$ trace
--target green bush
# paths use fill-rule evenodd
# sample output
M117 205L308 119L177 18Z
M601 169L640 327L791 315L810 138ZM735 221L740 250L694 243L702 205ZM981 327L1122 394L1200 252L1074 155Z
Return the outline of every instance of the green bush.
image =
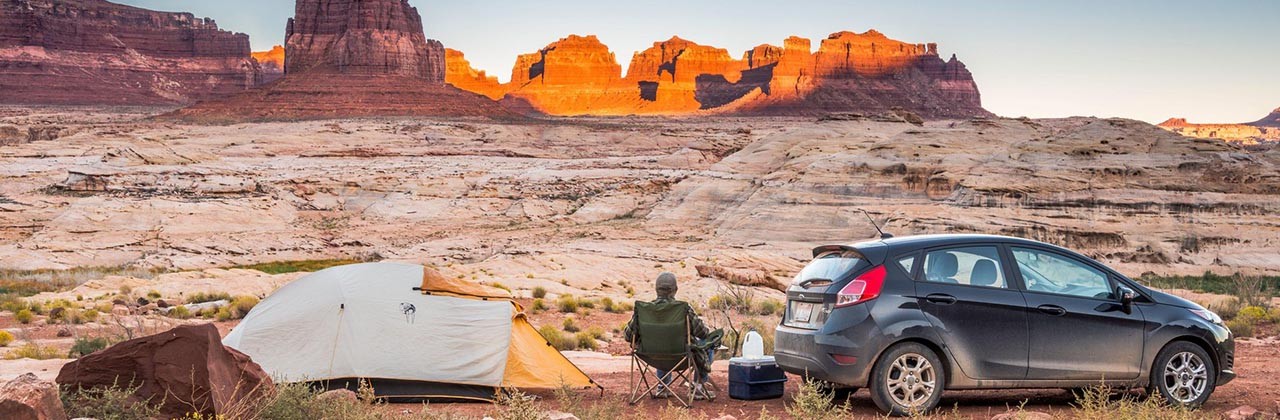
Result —
M69 418L91 418L105 420L147 420L160 417L159 408L145 400L138 400L135 396L138 387L133 388L115 386L107 387L76 389L69 387L64 387L61 393L61 398L67 414Z
M596 350L598 347L596 339L588 332L580 332L575 335L575 340L578 348L588 350Z
M784 306L782 302L776 299L765 299L756 303L755 313L764 316L768 316L777 314L781 314L784 310Z
M16 312L20 310L28 307L27 303L20 298L16 293L5 293L0 295L0 310L12 312Z
M544 300L539 298L540 299L534 299L532 303L532 311L536 312L542 312L547 310L548 308Z
M87 309L83 311L82 310L81 315L86 322L95 322L98 320L100 313L97 309Z
M81 337L76 339L68 354L68 358L77 358L85 356L97 351L104 349L111 344L106 338L102 337L91 338L85 337Z
M152 290L148 292L146 296L151 300L156 300L161 298L162 296L160 292L155 290Z
M1254 324L1263 321L1268 320L1269 316L1265 308L1258 306L1247 306L1239 311L1236 317L1241 320Z
M185 306L176 306L169 310L167 316L172 318L185 320L186 319L190 319L192 315L189 309Z
M532 297L536 299L542 299L546 297L548 291L543 287L539 286L532 289Z
M229 301L233 298L228 293L222 292L197 292L190 295L185 298L186 303L202 303L213 302L221 300L225 300Z
M580 328L577 326L573 317L566 317L563 321L562 326L564 331L572 333L580 332Z
M7 331L0 330L0 347L7 347L14 339L13 335Z
M544 325L538 330L544 339L555 348L562 351L567 350L576 350L577 346L577 343L573 336L568 336L555 327L548 325Z
M218 321L228 321L234 318L234 314L230 306L223 306L218 309L215 313L215 319Z
M62 358L64 354L55 347L51 346L41 346L37 344L29 342L11 351L5 358L13 360L26 358L40 360L44 360Z
M27 324L31 323L34 317L33 312L29 309L21 309L15 313L15 319L22 324Z
M1232 319L1233 320L1226 321L1226 325L1236 337L1252 337L1254 332L1254 324L1242 318Z
M851 407L847 401L844 405L837 406L833 403L834 397L833 393L827 391L817 381L807 380L801 383L797 392L793 394L791 403L785 405L785 411L792 417L797 419L828 420L842 419L850 417Z
M557 306L560 312L565 313L573 313L577 311L579 307L579 301L572 294L563 294L557 300Z
M234 319L241 319L245 316L260 302L258 298L251 296L238 296L231 300L230 307L231 312Z

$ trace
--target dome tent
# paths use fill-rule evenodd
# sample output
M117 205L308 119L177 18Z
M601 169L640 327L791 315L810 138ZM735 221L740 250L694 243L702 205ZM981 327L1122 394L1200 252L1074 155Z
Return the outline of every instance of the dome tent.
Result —
M283 382L317 382L332 388L354 388L359 380L368 380L377 396L399 400L466 399L489 401L500 388L557 388L563 385L586 388L597 385L540 336L506 290L445 278L432 269L401 263L367 263L329 268L290 282L260 302L222 342L248 355L274 377Z

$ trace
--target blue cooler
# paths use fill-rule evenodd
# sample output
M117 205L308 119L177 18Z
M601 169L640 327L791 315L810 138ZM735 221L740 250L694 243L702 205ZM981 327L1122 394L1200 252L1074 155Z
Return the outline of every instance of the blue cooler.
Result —
M787 379L785 373L777 365L773 356L766 356L760 359L731 358L729 368L729 394L731 398L741 400L755 400L779 398L783 396Z

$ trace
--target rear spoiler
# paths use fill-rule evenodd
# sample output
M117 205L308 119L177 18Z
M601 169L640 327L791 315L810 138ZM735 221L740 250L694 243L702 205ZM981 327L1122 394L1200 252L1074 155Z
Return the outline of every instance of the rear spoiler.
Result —
M882 242L877 241L873 242L865 242L854 245L826 245L815 247L812 251L815 258L824 253L833 251L842 252L851 252L856 254L873 265L878 265L883 264L887 253L887 246Z

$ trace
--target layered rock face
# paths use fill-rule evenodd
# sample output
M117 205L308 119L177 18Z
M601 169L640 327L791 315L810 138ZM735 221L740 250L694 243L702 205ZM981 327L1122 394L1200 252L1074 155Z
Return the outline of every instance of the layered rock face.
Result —
M286 30L286 72L329 71L350 74L394 75L418 78L433 82L443 82L445 73L444 48L438 41L426 40L420 15L406 0L300 0L296 2L295 17L289 20Z
M252 57L257 60L261 68L262 74L262 83L268 83L277 80L284 76L285 48L280 45L276 45L271 50L252 53Z
M515 115L488 98L446 84L445 48L437 41L425 39L419 13L404 0L297 0L296 15L288 22L284 61L285 76L279 82L241 94L201 103L160 117L197 122L224 122L378 116L468 116L499 117Z
M1204 124L1190 123L1184 118L1171 118L1157 125L1162 128L1188 137L1205 138L1214 138L1250 146L1280 142L1280 107L1262 119L1251 123L1225 124Z
M507 89L499 82L497 77L489 76L485 71L473 69L461 51L446 48L446 82L461 89L483 95L495 100L499 100L507 93Z
M259 67L250 56L248 35L221 31L213 20L198 18L188 13L159 12L96 0L0 0L0 102L27 104L100 104L145 105L183 103L245 90L260 83Z
M613 53L594 36L568 36L535 53L520 56L513 68L511 82L496 88L492 82L474 84L473 71L460 54L448 56L451 84L494 98L505 94L508 103L526 104L533 109L550 115L711 114L817 115L835 112L883 112L899 108L930 118L954 118L991 115L981 107L980 94L967 68L953 56L949 61L939 58L935 44L909 44L893 40L873 30L862 34L841 31L823 40L815 54L810 40L797 37L785 39L782 46L762 45L745 52L741 59L734 59L726 50L672 37L634 55L624 77Z

